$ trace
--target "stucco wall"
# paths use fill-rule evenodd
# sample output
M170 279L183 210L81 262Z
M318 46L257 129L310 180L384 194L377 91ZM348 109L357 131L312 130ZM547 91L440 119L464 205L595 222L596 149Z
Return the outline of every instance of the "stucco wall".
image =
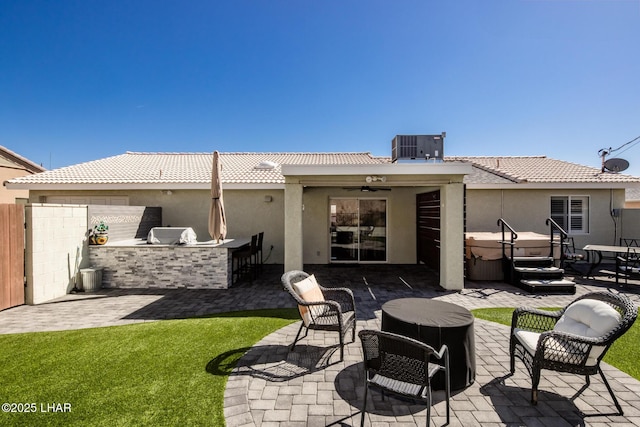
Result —
M30 175L30 173L24 170L18 169L0 164L0 203L15 203L16 199L27 199L29 195L29 190L10 190L1 184L10 179Z
M284 260L284 190L224 190L223 195L228 229L227 238L249 237L264 230L263 252L267 263L283 264ZM207 230L210 201L210 190L172 190L170 195L167 191L157 190L133 191L104 191L99 194L111 196L127 196L130 205L147 206L161 206L163 226L191 226L196 233L199 241L211 240ZM97 192L81 191L74 192L64 191L32 191L30 197L31 201L39 201L41 197L52 196L62 196L71 194L79 196L93 195ZM264 201L267 196L271 198L270 202ZM269 256L271 246L275 247Z
M618 221L617 230L609 213L610 206L621 208L624 203L624 190L479 190L467 189L467 231L499 231L496 222L502 216L517 230L549 233L544 221L550 216L550 195L590 195L590 231L588 235L574 235L578 248L588 243L613 244L615 236L632 228L632 222L625 219L625 231L621 230L622 222ZM416 263L415 221L415 194L434 190L430 187L396 187L390 192L365 193L345 190L341 188L305 187L303 197L304 263L329 263L329 197L379 197L388 199L388 262L393 263ZM224 190L224 196L229 237L246 237L261 231L265 231L264 252L268 263L284 264L284 190ZM194 227L200 241L209 240L207 225L209 206L209 190L172 190L171 194L158 190L141 191L105 191L103 195L128 196L130 205L161 206L163 214L163 225ZM68 195L68 191L51 192L31 191L31 201L39 201L41 196ZM78 195L90 195L96 192L72 192ZM269 257L270 248L273 244L274 248ZM264 201L267 196L271 198L270 202Z
M228 228L228 237L248 237L261 231L265 232L263 247L267 263L284 264L284 190L224 190L225 209ZM209 190L172 190L170 194L160 190L148 190L146 191L105 191L100 194L112 196L128 196L130 205L149 206L162 206L163 225L192 227L198 236L199 242L210 239L207 226L210 198ZM387 206L389 226L388 241L388 262L402 264L416 262L415 219L415 194L433 190L433 188L399 187L388 192L384 191L368 194L374 198L387 198L389 202ZM303 197L305 208L303 215L304 237L304 263L329 263L329 197L367 197L367 193L356 191L349 191L339 188L316 188L306 187ZM31 191L31 199L35 201L47 196L60 196L72 194L79 196L95 195L97 192L79 191L75 192L63 191ZM275 247L269 255L271 245ZM264 200L270 198L270 203Z
M265 231L263 246L264 257L270 256L266 262L282 264L284 260L284 190L224 190L223 194L227 224L227 238L249 237L262 231ZM208 232L208 219L210 203L210 192L197 190L174 190L171 195L164 194L160 191L128 192L131 204L150 206L162 206L163 220L164 225L193 227L200 241L205 241L210 239ZM270 202L264 201L267 196L272 197ZM269 255L271 246L275 247Z
M620 226L619 237L628 238L636 238L640 239L640 209L623 209L621 214L620 221Z
M467 190L467 231L500 231L496 221L502 217L517 231L530 231L549 234L549 227L545 225L545 221L550 215L550 196L590 196L590 225L588 234L574 235L576 246L580 247L589 244L613 244L616 233L614 222L610 214L610 208L622 208L624 204L624 190L498 190Z
M264 230L263 250L266 263L284 264L284 190L228 190L224 192L225 210L228 226L228 237L248 237ZM265 197L271 198L271 201L265 201Z

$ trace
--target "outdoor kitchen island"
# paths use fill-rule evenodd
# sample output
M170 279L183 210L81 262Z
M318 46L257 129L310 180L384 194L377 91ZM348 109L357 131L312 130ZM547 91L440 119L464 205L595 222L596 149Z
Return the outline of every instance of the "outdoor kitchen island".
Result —
M180 288L191 289L228 289L232 283L232 252L249 244L250 238L240 238L236 239L226 239L218 243L214 241L198 242L187 244L148 244L146 239L138 239L115 241L102 245L89 245L89 258L92 268L102 268L102 286L106 288L135 288L168 289Z

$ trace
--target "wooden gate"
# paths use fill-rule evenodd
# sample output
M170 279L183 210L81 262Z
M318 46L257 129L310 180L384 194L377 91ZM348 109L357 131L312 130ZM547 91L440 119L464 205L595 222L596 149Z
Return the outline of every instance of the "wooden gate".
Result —
M0 310L24 304L25 300L24 295L24 270L25 218L23 205L9 204L0 204Z
M440 270L440 219L441 214L440 205L440 190L416 195L416 199L417 243L417 262L422 263L439 272Z

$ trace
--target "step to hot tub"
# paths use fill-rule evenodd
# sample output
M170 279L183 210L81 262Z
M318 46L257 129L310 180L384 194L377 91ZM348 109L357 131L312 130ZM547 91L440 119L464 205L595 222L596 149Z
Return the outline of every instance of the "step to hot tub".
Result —
M520 281L520 287L532 293L543 292L566 293L575 294L576 290L574 282L566 279L546 280L530 280L524 279Z

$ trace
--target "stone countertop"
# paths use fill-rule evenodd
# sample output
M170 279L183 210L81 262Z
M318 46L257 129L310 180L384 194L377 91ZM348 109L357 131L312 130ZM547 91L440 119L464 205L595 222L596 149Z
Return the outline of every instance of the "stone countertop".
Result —
M148 244L146 238L142 239L133 239L113 241L109 241L104 245L91 245L91 247L138 247L161 248L173 247L184 248L210 247L225 248L231 248L233 249L248 243L250 240L246 238L226 239L220 242L213 240L206 241L189 244Z

